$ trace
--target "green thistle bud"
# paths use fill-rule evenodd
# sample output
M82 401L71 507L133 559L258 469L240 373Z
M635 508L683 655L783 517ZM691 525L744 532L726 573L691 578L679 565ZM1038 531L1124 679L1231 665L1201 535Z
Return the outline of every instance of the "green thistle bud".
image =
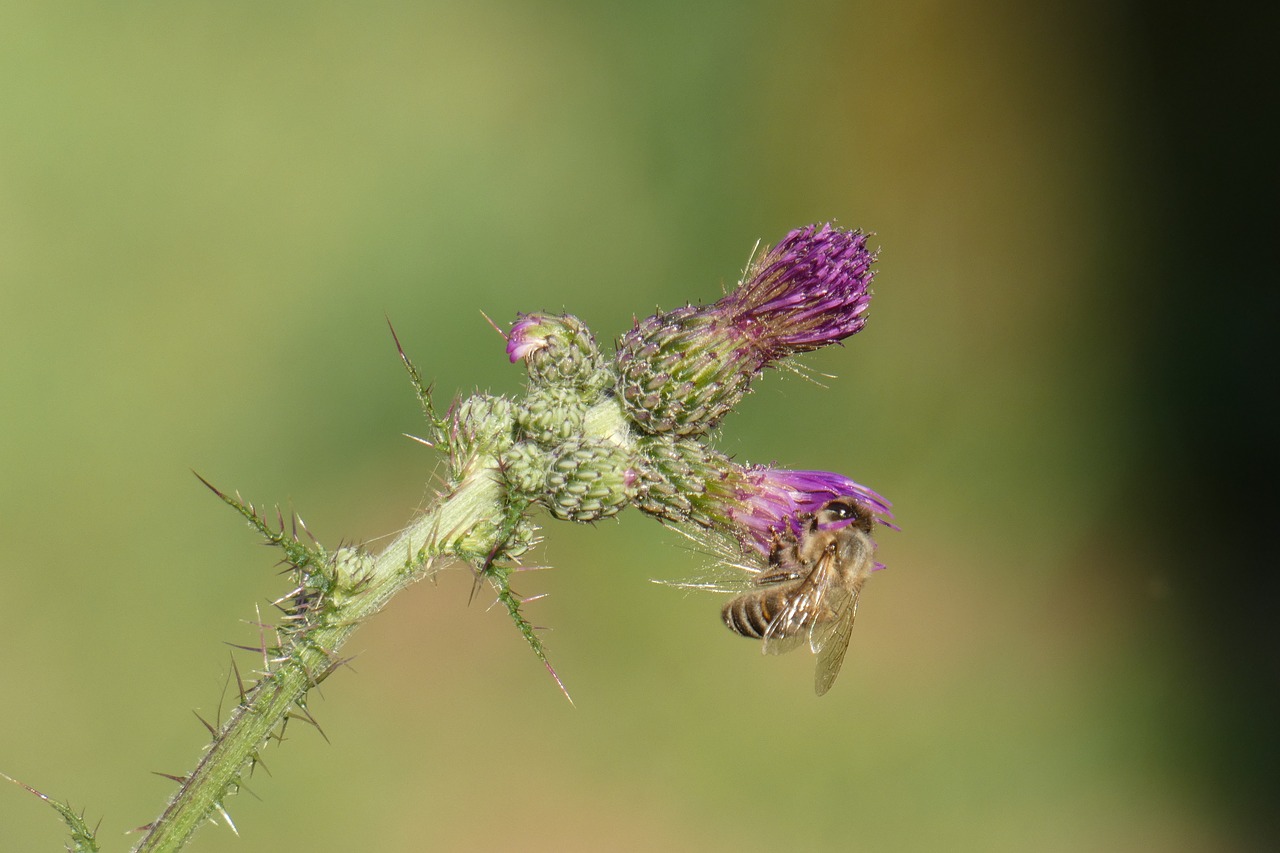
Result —
M522 316L513 326L508 336L507 352L512 363L523 359L533 384L581 389L595 394L612 383L612 375L590 331L582 321L572 315L553 315L537 313Z
M636 496L639 477L634 458L627 449L609 441L575 439L565 442L554 451L552 464L547 480L546 503L552 515L559 519L583 522L593 521L615 515Z
M359 548L343 547L333 553L328 566L328 573L331 579L331 596L335 597L359 591L371 571L372 558Z
M503 454L500 461L503 477L509 491L533 499L540 499L545 495L548 475L551 467L551 456L546 450L531 441L521 441L513 445L510 450Z
M521 518L510 533L503 545L504 559L517 560L538 545L541 541L538 526L533 523L526 518Z
M693 524L708 529L724 527L722 515L708 494L736 467L728 457L709 448L695 440L652 437L639 441L639 451L642 461L636 504L642 511L668 521Z
M451 450L455 460L462 459L478 454L497 455L512 444L515 425L514 407L510 400L502 397L479 394L467 399L457 406L452 415L452 428L450 438Z
M719 422L747 392L754 373L747 371L725 370L726 352L741 348L742 344L725 338L720 332L719 317L699 307L688 306L646 320L624 338L618 354L621 397L632 419L650 434L670 433L680 436L701 434Z
M574 389L561 386L542 386L532 388L515 412L516 421L525 436L544 445L555 445L573 436L582 434L587 407L580 392Z

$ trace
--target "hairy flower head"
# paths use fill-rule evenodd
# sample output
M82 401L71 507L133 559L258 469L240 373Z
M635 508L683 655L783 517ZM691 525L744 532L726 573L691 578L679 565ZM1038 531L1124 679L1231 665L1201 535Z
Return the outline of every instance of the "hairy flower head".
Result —
M863 328L870 299L874 257L862 232L815 225L797 229L753 262L737 288L712 305L684 307L639 321L618 345L619 392L629 415L642 429L654 434L698 435L715 426L747 393L751 382L767 367L785 358L843 340Z
M791 231L784 240L764 253L752 265L740 286L717 303L743 337L752 342L761 366L789 355L810 351L846 338L862 329L871 296L869 286L874 274L870 267L876 257L866 246L867 237L860 232L813 225Z
M817 511L836 498L852 498L865 507L879 523L894 528L890 503L876 492L842 475L823 471L791 470L762 465L744 466L694 440L684 439L673 441L655 436L639 443L645 461L635 502L642 511L679 525L699 528L733 537L745 551L755 551L767 556L782 535L799 532L800 517Z

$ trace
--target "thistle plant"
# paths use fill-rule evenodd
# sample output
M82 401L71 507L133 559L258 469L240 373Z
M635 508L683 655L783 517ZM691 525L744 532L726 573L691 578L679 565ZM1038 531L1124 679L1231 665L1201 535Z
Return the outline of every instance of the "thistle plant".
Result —
M267 742L282 739L288 725L317 724L307 707L310 691L343 668L342 647L351 634L402 589L448 566L466 567L487 588L567 698L564 683L552 667L542 637L524 612L530 600L512 588L526 554L538 543L541 512L557 520L592 523L633 507L681 530L717 542L741 564L762 566L834 500L855 501L875 523L891 524L889 504L880 495L842 475L738 463L712 447L708 437L766 369L857 333L866 321L875 256L864 234L825 225L799 228L755 257L734 289L712 304L685 306L638 321L620 340L612 358L602 352L590 330L572 314L533 313L520 316L506 334L506 353L528 373L525 392L513 397L479 394L438 409L432 390L391 333L426 419L423 441L443 455L443 484L430 505L379 553L351 544L328 549L312 538L298 519L262 510L238 496L206 485L281 554L291 582L275 602L279 620L253 652L255 672L234 671L237 703L226 720L203 721L212 739L195 768L174 778L179 787L158 817L143 828L136 851L170 851L180 849L200 825L216 816L231 824L225 804L256 766ZM93 832L66 804L53 803L71 828L75 850L97 850Z

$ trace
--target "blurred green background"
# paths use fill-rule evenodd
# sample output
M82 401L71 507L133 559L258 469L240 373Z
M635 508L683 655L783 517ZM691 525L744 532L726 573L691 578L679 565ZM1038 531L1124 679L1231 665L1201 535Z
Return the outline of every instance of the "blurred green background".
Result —
M1265 848L1275 766L1268 670L1250 669L1253 618L1224 597L1211 528L1226 515L1213 458L1196 465L1190 403L1226 358L1178 322L1185 306L1212 313L1212 291L1198 291L1205 238L1230 272L1231 224L1212 218L1210 176L1182 172L1179 159L1203 140L1209 153L1235 127L1200 96L1218 78L1183 63L1182 41L1211 39L1212 26L1191 19L1151 25L1139 6L997 3L490 3L81 3L0 5L0 542L0 770L87 811L110 850L158 812L173 785L149 772L185 773L206 740L190 709L212 718L228 700L229 642L255 644L259 609L285 590L270 553L190 475L299 512L322 542L379 541L427 501L436 460L402 435L421 429L384 317L442 394L519 391L523 377L479 312L506 323L520 310L571 310L607 342L653 308L714 299L736 279L754 243L821 220L872 230L882 251L870 324L856 339L807 359L830 387L772 374L725 424L718 445L744 460L845 472L893 499L904 532L886 533L840 681L817 701L807 655L765 659L718 623L719 601L649 584L695 573L701 561L679 539L638 513L586 528L553 523L522 593L553 593L531 610L578 705L570 708L503 616L467 602L471 579L461 571L411 589L353 639L354 668L329 680L311 706L332 743L300 725L230 808L243 837L210 826L190 850L1137 850ZM60 850L56 816L17 788L0 785L0 850ZM1191 209L1209 235L1182 232ZM1240 341L1226 315L1213 334Z

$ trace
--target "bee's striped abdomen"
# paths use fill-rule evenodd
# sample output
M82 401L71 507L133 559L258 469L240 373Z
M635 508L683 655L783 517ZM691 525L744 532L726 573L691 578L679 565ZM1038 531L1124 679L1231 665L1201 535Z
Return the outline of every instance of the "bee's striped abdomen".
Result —
M722 608L722 618L726 625L734 632L746 637L758 639L763 638L769 626L786 603L786 592L780 589L743 594L732 599Z

